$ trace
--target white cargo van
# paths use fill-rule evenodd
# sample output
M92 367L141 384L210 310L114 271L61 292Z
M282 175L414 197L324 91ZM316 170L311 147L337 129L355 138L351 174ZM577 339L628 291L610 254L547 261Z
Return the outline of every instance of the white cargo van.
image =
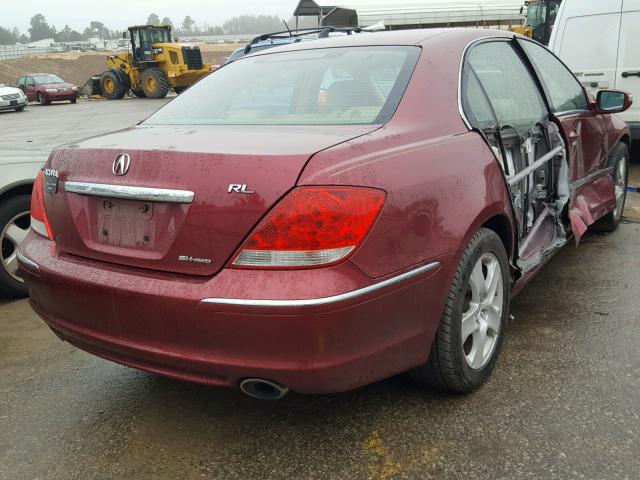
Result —
M559 10L549 44L549 48L564 61L588 90L614 89L627 91L635 96L635 104L627 111L620 114L630 125L634 139L640 140L640 0L564 0Z

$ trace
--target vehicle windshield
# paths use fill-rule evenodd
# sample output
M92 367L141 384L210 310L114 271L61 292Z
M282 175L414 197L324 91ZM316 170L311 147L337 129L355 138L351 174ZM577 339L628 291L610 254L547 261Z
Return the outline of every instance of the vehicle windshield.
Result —
M147 119L144 123L154 125L205 125L242 124L265 125L329 125L386 123L394 113L406 88L420 53L419 47L395 46L316 49L249 56L229 64L202 80Z
M32 77L34 80L35 84L45 84L60 83L64 83L64 80L57 76L58 75L48 74L45 74L41 75L36 75Z
M546 9L546 5L543 1L538 3L531 3L527 8L527 24L535 28L545 22Z
M140 29L140 35L142 44L149 45L160 43L171 43L171 34L169 29L165 28L150 28L146 29Z

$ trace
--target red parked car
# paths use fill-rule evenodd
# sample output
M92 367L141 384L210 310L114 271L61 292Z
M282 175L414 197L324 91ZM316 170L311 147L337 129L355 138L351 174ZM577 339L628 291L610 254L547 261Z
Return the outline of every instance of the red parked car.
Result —
M47 105L55 101L69 101L72 103L76 103L78 96L78 88L74 85L65 81L58 76L53 74L40 73L38 74L31 74L17 78L17 85L27 96L30 101L38 101L40 104Z
M32 204L32 231L18 250L33 308L63 340L98 356L150 372L207 384L237 387L258 398L279 398L289 390L312 393L345 391L408 370L418 380L462 393L478 387L492 372L505 334L510 300L559 248L591 227L612 231L618 226L625 200L629 130L614 113L629 108L632 99L623 92L603 91L592 101L570 71L542 45L506 32L462 29L401 31L339 37L271 49L228 64L188 90L136 127L56 149L37 179Z

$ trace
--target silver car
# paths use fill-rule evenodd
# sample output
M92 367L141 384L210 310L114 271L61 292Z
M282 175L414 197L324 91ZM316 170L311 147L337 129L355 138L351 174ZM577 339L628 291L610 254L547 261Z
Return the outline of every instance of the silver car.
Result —
M0 84L0 111L10 110L14 110L18 112L23 111L26 107L28 103L27 97L20 89Z

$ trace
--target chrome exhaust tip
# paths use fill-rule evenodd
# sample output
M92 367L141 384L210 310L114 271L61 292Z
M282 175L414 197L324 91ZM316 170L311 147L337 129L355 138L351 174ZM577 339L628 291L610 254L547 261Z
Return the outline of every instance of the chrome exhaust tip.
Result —
M289 388L264 379L252 378L243 380L240 384L240 388L242 392L251 397L263 400L277 400L282 398L289 392Z

